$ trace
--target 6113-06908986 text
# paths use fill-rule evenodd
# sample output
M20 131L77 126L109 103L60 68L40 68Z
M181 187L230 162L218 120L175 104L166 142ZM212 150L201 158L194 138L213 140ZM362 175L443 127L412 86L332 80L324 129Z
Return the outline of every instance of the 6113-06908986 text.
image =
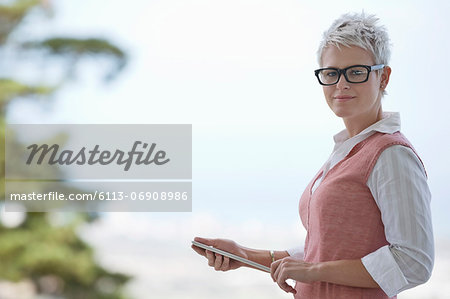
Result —
M71 193L67 195L63 193L51 191L46 193L39 193L35 192L27 193L11 193L9 200L14 201L26 201L31 200L36 201L59 201L70 200L68 201L93 200L107 201L114 200L141 200L139 201L148 200L175 201L184 200L182 201L188 200L188 192L171 192L173 191L165 192L148 191L136 192L127 192L117 191L109 192L97 191L90 193Z

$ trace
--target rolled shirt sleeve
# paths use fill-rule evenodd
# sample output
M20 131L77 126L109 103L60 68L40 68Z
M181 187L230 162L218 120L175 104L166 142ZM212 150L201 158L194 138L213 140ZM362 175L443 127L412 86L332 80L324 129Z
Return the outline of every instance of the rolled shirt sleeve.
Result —
M426 282L431 275L434 261L434 246L430 206L431 195L426 180L426 174L422 164L416 155L410 148L399 145L395 145L388 148L381 154L368 180L367 184L380 210L383 223L385 227L385 234L389 245L384 246L362 258L362 263L373 278L388 296L392 297L402 291Z

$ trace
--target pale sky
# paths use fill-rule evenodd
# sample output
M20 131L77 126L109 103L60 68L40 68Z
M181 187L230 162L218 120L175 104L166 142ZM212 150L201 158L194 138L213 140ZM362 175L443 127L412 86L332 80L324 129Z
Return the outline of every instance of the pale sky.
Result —
M391 65L393 71L384 104L385 111L400 111L402 118L402 130L413 143L424 161L430 176L429 182L432 189L436 230L450 234L446 213L450 208L446 186L450 128L447 115L450 105L443 68L450 67L446 54L450 52L450 41L443 36L450 26L446 13L450 11L448 1L395 1L270 1L248 0L212 1L208 0L150 1L101 1L67 1L55 1L55 17L41 26L23 29L29 34L43 36L53 33L57 35L96 36L109 38L127 50L131 62L117 81L105 86L98 79L102 73L95 64L83 64L78 73L79 82L65 86L55 97L53 105L44 109L18 102L11 112L10 122L51 123L193 123L195 209L215 212L225 202L242 205L242 213L235 214L230 206L227 217L246 217L249 208L262 201L267 204L274 201L280 204L280 212L288 206L292 211L304 186L327 158L332 149L332 136L344 127L328 108L313 73L317 65L315 53L323 31L343 12L363 10L377 15L388 29L393 46ZM53 69L47 69L42 77L51 78ZM266 215L263 208L255 214L258 219ZM297 216L294 211L288 218ZM228 208L220 211L226 215Z

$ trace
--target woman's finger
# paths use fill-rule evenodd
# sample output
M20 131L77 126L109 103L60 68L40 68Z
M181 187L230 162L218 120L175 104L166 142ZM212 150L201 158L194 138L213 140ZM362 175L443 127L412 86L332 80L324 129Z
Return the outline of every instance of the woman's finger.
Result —
M223 260L223 261L221 269L222 271L226 271L229 270L230 264L230 259L229 257L225 257L224 255Z
M283 259L279 260L278 260L273 272L271 270L272 277L275 283L277 281L280 274L279 274L280 272L283 268L285 264L285 260Z
M203 244L215 247L216 245L216 241L217 243L216 239L212 239L199 237L195 237L194 240L195 241L200 242L198 243L203 243Z
M204 251L206 252L206 256L208 260L208 265L212 267L214 266L215 262L215 260L214 253L208 250Z
M191 245L191 248L199 254L203 256L206 256L205 249L203 249L194 245Z
M280 288L286 292L290 292L291 293L296 294L296 290L291 286L289 285L285 282L280 285L281 284L278 284Z
M215 255L215 260L214 267L216 271L220 270L222 266L223 256L217 253Z
M280 260L278 260L274 262L272 262L270 267L271 269L271 276L274 282L276 282L276 278L275 273L279 266L282 260L281 258Z
M282 272L284 265L284 263L280 262L279 266L277 268L274 272L273 277L274 275L274 281L277 282L279 278L281 272Z
M289 277L288 276L287 271L284 267L283 270L282 268L278 274L278 276L277 281L276 281L280 288L286 292L296 293L296 291L293 287L286 283L286 281Z

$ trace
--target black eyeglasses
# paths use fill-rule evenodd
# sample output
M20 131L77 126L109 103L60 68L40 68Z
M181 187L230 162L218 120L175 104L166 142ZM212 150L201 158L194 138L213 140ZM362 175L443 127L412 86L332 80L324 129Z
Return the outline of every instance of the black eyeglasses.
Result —
M347 82L352 83L363 83L368 81L369 75L371 71L379 70L384 68L385 66L383 63L378 65L369 66L365 65L354 65L343 69L333 68L324 68L318 69L314 71L317 78L320 84L326 86L333 85L339 82L342 73L347 81Z

